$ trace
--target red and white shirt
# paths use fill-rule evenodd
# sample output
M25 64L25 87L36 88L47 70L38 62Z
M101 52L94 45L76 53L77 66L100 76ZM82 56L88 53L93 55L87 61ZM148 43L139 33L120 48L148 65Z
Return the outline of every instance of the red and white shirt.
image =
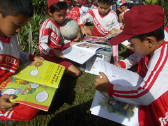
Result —
M168 42L165 42L165 43L159 46L154 52L151 56L145 56L141 58L134 54L124 60L119 62L120 63L122 67L127 69L134 65L138 63L138 72L143 78L143 82L138 86L130 87L132 86L122 86L118 84L112 85L114 84L110 84L109 88L109 92L108 92L110 97L114 97L117 100L128 103L140 105L140 108L138 117L140 126L167 126L168 124L168 71Z
M44 56L53 57L53 54L54 50L62 51L64 49L70 46L70 43L64 44L63 39L60 33L59 27L60 26L55 23L49 18L47 18L43 23L39 30L39 43L40 53L46 55Z
M78 21L79 25L79 26L83 26L86 22L93 22L93 26L95 33L99 36L104 36L108 34L109 34L109 33L112 29L116 29L119 30L120 28L117 15L113 10L109 11L106 15L103 16L99 13L98 8L96 8L89 11L89 12L81 16L79 22Z
M0 37L0 83L2 83L2 81L3 81L8 77L15 73L18 68L19 68L19 64L30 61L30 60L32 61L34 60L34 56L33 55L29 53L25 54L24 52L20 51L17 39L17 36L13 36L15 37L7 38Z
M70 12L69 14L69 18L72 19L76 20L76 22L78 22L80 17L83 13L82 9L78 7L74 7Z

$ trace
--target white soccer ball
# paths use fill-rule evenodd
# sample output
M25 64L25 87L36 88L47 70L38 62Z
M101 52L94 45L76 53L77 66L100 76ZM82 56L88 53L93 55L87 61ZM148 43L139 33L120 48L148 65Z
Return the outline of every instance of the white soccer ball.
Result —
M69 40L72 39L76 37L79 31L79 26L77 22L75 20L71 19L66 19L61 23L60 27L60 31L63 37L66 37L64 38Z

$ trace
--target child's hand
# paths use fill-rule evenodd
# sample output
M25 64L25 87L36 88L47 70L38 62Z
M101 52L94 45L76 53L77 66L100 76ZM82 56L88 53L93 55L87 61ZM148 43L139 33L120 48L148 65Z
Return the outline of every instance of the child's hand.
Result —
M80 41L81 34L79 32L74 40L74 42L76 42Z
M97 76L95 82L95 86L96 90L103 91L109 92L108 91L110 83L107 77L103 72L99 72L100 76Z
M43 61L45 59L42 57L35 56L34 59L36 61Z
M82 37L82 39L85 34L87 37L87 34L83 26L81 26L80 29L81 29Z
M57 58L61 58L65 59L66 58L62 56L62 52L57 50L54 50L53 55L57 57Z
M121 67L120 63L116 62L115 61L114 65L120 68L121 68Z
M14 108L13 107L17 105L17 103L12 103L8 100L10 99L14 99L14 96L10 96L10 95L5 94L1 96L0 99L0 109L5 112L10 111Z
M113 34L119 31L117 29L113 29L108 33Z

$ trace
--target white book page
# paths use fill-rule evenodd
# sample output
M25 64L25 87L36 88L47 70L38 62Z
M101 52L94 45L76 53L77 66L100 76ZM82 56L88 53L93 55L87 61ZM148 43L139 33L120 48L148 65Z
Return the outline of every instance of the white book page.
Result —
M117 101L113 98L109 97L107 93L103 92L96 91L95 96L92 103L90 110L91 110L91 114L102 117L109 120L114 121L121 124L129 126L139 126L138 121L138 106L125 103Z
M100 69L100 60L104 60L104 55L100 54L97 54L94 56L86 62L86 65L85 72L92 74L99 75Z
M114 84L118 84L126 86L135 86L140 84L143 80L143 78L139 75L136 73L122 68L118 68L118 67L114 65L104 61L100 61L101 65L101 72L103 72L108 78L110 82Z
M95 54L96 54L96 50L99 48L103 48L99 46L98 46L95 44L90 43L86 42L81 42L83 43L79 43L75 44L72 46L68 48L63 51L62 52L63 56L66 58L76 62L80 64L83 64L84 63Z

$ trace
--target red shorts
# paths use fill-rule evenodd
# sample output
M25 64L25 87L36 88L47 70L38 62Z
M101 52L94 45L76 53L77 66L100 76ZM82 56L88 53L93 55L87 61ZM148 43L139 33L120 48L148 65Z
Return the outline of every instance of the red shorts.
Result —
M34 108L26 105L20 104L18 106L14 107L14 109L10 111L6 112L5 112L1 110L0 111L0 119L4 120L5 121L9 120L22 121L27 121L32 119L36 115L39 110L39 109Z
M93 29L90 28L91 34L91 36L98 36Z
M59 58L53 57L55 56L51 57L48 55L43 55L43 58L48 61L56 63L65 67L65 71L66 70L73 64L71 62L65 59Z

